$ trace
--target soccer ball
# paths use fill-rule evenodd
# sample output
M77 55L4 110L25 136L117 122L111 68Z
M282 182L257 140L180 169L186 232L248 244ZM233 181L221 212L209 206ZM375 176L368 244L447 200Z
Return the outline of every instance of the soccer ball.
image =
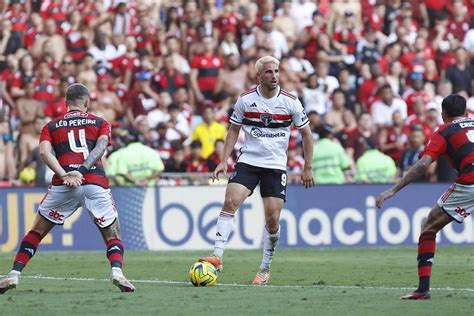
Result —
M217 279L217 271L215 267L211 263L203 261L204 262L197 262L192 265L189 271L189 275L191 283L196 287L200 287L207 286L207 287L212 286L216 283Z

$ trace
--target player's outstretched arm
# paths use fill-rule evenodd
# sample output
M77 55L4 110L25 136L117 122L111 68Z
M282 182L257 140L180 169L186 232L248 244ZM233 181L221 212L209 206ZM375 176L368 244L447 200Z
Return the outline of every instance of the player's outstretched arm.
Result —
M219 180L219 174L222 173L226 174L227 170L227 162L234 148L237 141L241 126L235 124L231 124L226 136L224 144L224 151L222 159L213 172L212 181Z
M389 189L379 194L376 200L376 205L379 209L381 207L383 202L393 196L404 187L415 180L419 179L423 175L425 174L433 160L429 155L425 155L412 166L405 175L398 181Z
M304 161L305 161L303 170L301 174L301 179L306 189L314 185L314 182L312 166L313 148L313 142L311 129L310 129L309 125L300 130L302 137L303 141L303 145Z

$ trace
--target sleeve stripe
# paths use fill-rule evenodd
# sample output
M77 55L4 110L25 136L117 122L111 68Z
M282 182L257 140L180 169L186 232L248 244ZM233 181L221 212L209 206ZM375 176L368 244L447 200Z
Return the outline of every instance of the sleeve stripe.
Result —
M300 125L296 125L297 128L303 127L305 125L309 122L309 120L308 118L305 122Z
M230 122L237 125L242 125L242 122L239 122L231 118L228 120L232 121Z

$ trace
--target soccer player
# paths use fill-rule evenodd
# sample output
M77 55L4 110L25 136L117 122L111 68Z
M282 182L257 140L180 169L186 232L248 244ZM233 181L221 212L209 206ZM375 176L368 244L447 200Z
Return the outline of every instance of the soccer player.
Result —
M18 285L21 272L36 252L41 241L54 226L64 224L65 219L72 215L81 206L88 209L100 231L107 246L106 254L111 265L111 278L114 285L118 286L122 292L132 292L136 289L124 276L122 270L124 248L120 236L120 228L117 213L100 158L102 157L110 141L110 127L107 121L86 112L90 103L90 93L87 87L81 84L72 84L66 91L66 102L69 112L51 121L42 128L39 148L41 157L48 166L55 174L52 180L52 184L40 205L32 228L23 239L14 261L12 269L6 278L0 280L0 295Z
M445 155L458 172L458 177L450 188L441 196L433 207L423 225L418 244L418 266L419 284L417 289L413 292L401 297L401 299L417 300L422 299L430 299L430 279L436 244L436 235L439 231L453 220L460 223L471 214L474 204L474 119L467 118L466 109L466 100L460 95L449 95L442 101L442 117L445 123L431 137L425 149L420 155L421 157L393 187L383 192L377 197L376 204L379 209L383 202L393 196L404 187L424 175L432 162L437 160L440 155Z
M218 217L213 256L198 259L212 263L218 270L222 270L223 266L222 259L225 245L233 229L235 213L246 198L252 194L258 183L260 183L260 193L263 199L266 226L264 230L263 243L263 259L253 282L257 285L263 285L268 283L270 276L270 266L279 237L280 229L279 223L280 215L286 196L287 175L286 173L287 155L290 133L290 127L292 123L300 130L303 140L305 164L301 176L303 185L308 188L314 184L312 168L312 155L313 141L308 119L300 102L296 97L280 88L279 83L279 61L272 56L264 56L256 61L255 66L259 83L257 87L240 95L235 105L234 111L230 119L231 125L226 136L223 157L213 174L213 180L218 180L220 173L226 173L228 167L227 162L236 143L241 127L245 133L245 142L242 148L234 171L230 177L226 190L223 208Z

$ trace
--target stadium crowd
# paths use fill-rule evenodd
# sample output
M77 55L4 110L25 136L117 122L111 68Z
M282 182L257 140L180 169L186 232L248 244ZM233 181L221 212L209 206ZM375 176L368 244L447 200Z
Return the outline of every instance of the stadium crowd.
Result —
M101 0L0 0L0 83L0 178L3 186L26 184L44 186L50 176L38 153L38 138L41 127L50 119L65 114L64 92L68 85L75 82L84 83L92 92L90 112L107 119L112 127L113 144L109 149L106 164L112 183L119 185L154 185L161 173L203 173L211 171L219 163L232 106L240 94L256 85L255 60L267 54L280 59L280 87L299 97L310 120L315 142L313 164L316 183L389 183L413 165L431 133L441 124L441 99L452 93L463 95L468 101L468 109L474 116L474 0L313 0L182 0ZM290 140L288 167L290 180L297 181L303 164L301 145L296 129ZM448 162L441 158L423 181L449 181L455 175Z

